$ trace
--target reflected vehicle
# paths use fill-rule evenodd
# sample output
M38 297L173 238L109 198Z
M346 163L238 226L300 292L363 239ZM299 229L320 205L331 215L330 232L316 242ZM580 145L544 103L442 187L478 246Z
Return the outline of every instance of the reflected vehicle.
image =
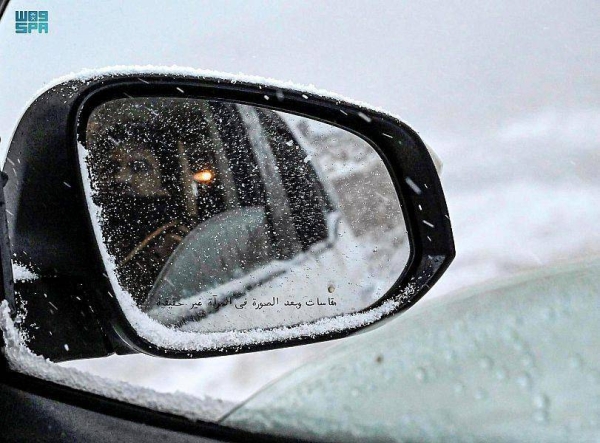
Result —
M377 301L391 287L406 262L409 250L399 203L384 163L367 142L348 132L317 121L255 106L195 99L146 97L108 101L95 109L87 121L85 154L91 201L98 209L98 229L107 253L111 258L120 288L130 294L138 306L154 320L182 331L208 332L290 325L363 309ZM387 241L392 241L395 250L390 255L381 252ZM370 232L380 231L380 238L365 238L365 224Z

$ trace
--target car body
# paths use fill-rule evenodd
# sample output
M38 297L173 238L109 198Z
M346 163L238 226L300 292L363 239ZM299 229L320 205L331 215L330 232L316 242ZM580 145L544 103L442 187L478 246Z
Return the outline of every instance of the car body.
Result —
M103 441L107 435L119 435L120 441L138 441L149 438L167 438L171 441L448 441L596 441L598 434L596 399L599 394L596 344L598 334L592 333L598 326L596 311L600 283L598 259L549 268L466 290L450 298L429 301L400 319L368 334L361 334L334 348L327 356L304 365L266 388L243 404L226 409L219 425L197 422L99 396L93 396L22 374L12 373L1 386L0 407L6 420L5 437L10 441L36 439L43 434L48 441Z
M391 324L370 333L352 338L336 347L327 356L297 369L266 388L228 415L222 423L238 428L315 441L518 441L523 442L596 441L600 432L596 400L600 394L599 374L597 309L600 292L600 260L592 259L546 268L467 289L448 297L425 302Z

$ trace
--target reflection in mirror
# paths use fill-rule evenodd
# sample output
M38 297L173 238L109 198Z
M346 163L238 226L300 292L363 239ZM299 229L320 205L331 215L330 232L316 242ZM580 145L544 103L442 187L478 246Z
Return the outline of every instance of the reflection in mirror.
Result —
M121 291L129 294L141 310L161 324L183 331L209 332L286 326L361 310L379 300L397 280L407 263L409 251L400 205L391 179L381 158L366 141L342 129L310 119L248 105L195 99L154 97L118 99L103 104L93 111L87 122L83 177L89 180L88 197L99 210L97 235Z

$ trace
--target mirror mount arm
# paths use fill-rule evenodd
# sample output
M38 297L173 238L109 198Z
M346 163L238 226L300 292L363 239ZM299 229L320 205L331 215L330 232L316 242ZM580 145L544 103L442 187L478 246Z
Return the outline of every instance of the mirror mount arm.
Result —
M14 281L12 269L11 254L11 248L8 230L8 226L6 212L6 204L4 188L8 182L8 176L5 172L0 172L0 178L1 182L0 191L0 262L1 270L0 274L2 293L2 299L7 300L12 313L16 313L16 307L14 297Z
M28 345L35 353L43 351L44 356L56 362L106 356L115 352L119 354L133 353L130 349L123 346L116 346L103 335L98 327L84 327L85 330L75 331L60 327L54 330L55 334L48 336L44 335ZM61 284L61 279L53 278L46 279L42 277L29 282L20 282L20 291L31 294L49 294L56 305L60 306L61 318L63 325L96 324L98 320L94 318L93 311L82 302L77 295L83 289L77 284L68 285ZM12 262L12 250L8 226L5 188L9 180L8 175L4 172L0 171L0 274L0 301L6 300L9 306L11 316L14 321L18 314L15 285ZM28 304L28 311L34 312L38 311L47 312L49 307L44 303L49 299L38 296L32 299L33 304ZM70 341L72 348L65 348L64 343L65 336L79 337ZM0 330L0 348L5 346L3 335ZM34 315L33 322L42 322L43 317ZM83 318L79 318L79 322L69 320L75 320L83 312L87 313Z

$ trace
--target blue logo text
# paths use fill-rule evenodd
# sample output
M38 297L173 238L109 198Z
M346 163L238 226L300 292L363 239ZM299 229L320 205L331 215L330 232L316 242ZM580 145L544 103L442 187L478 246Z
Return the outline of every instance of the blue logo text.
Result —
M23 34L37 31L37 33L48 33L48 11L15 11L15 32Z

